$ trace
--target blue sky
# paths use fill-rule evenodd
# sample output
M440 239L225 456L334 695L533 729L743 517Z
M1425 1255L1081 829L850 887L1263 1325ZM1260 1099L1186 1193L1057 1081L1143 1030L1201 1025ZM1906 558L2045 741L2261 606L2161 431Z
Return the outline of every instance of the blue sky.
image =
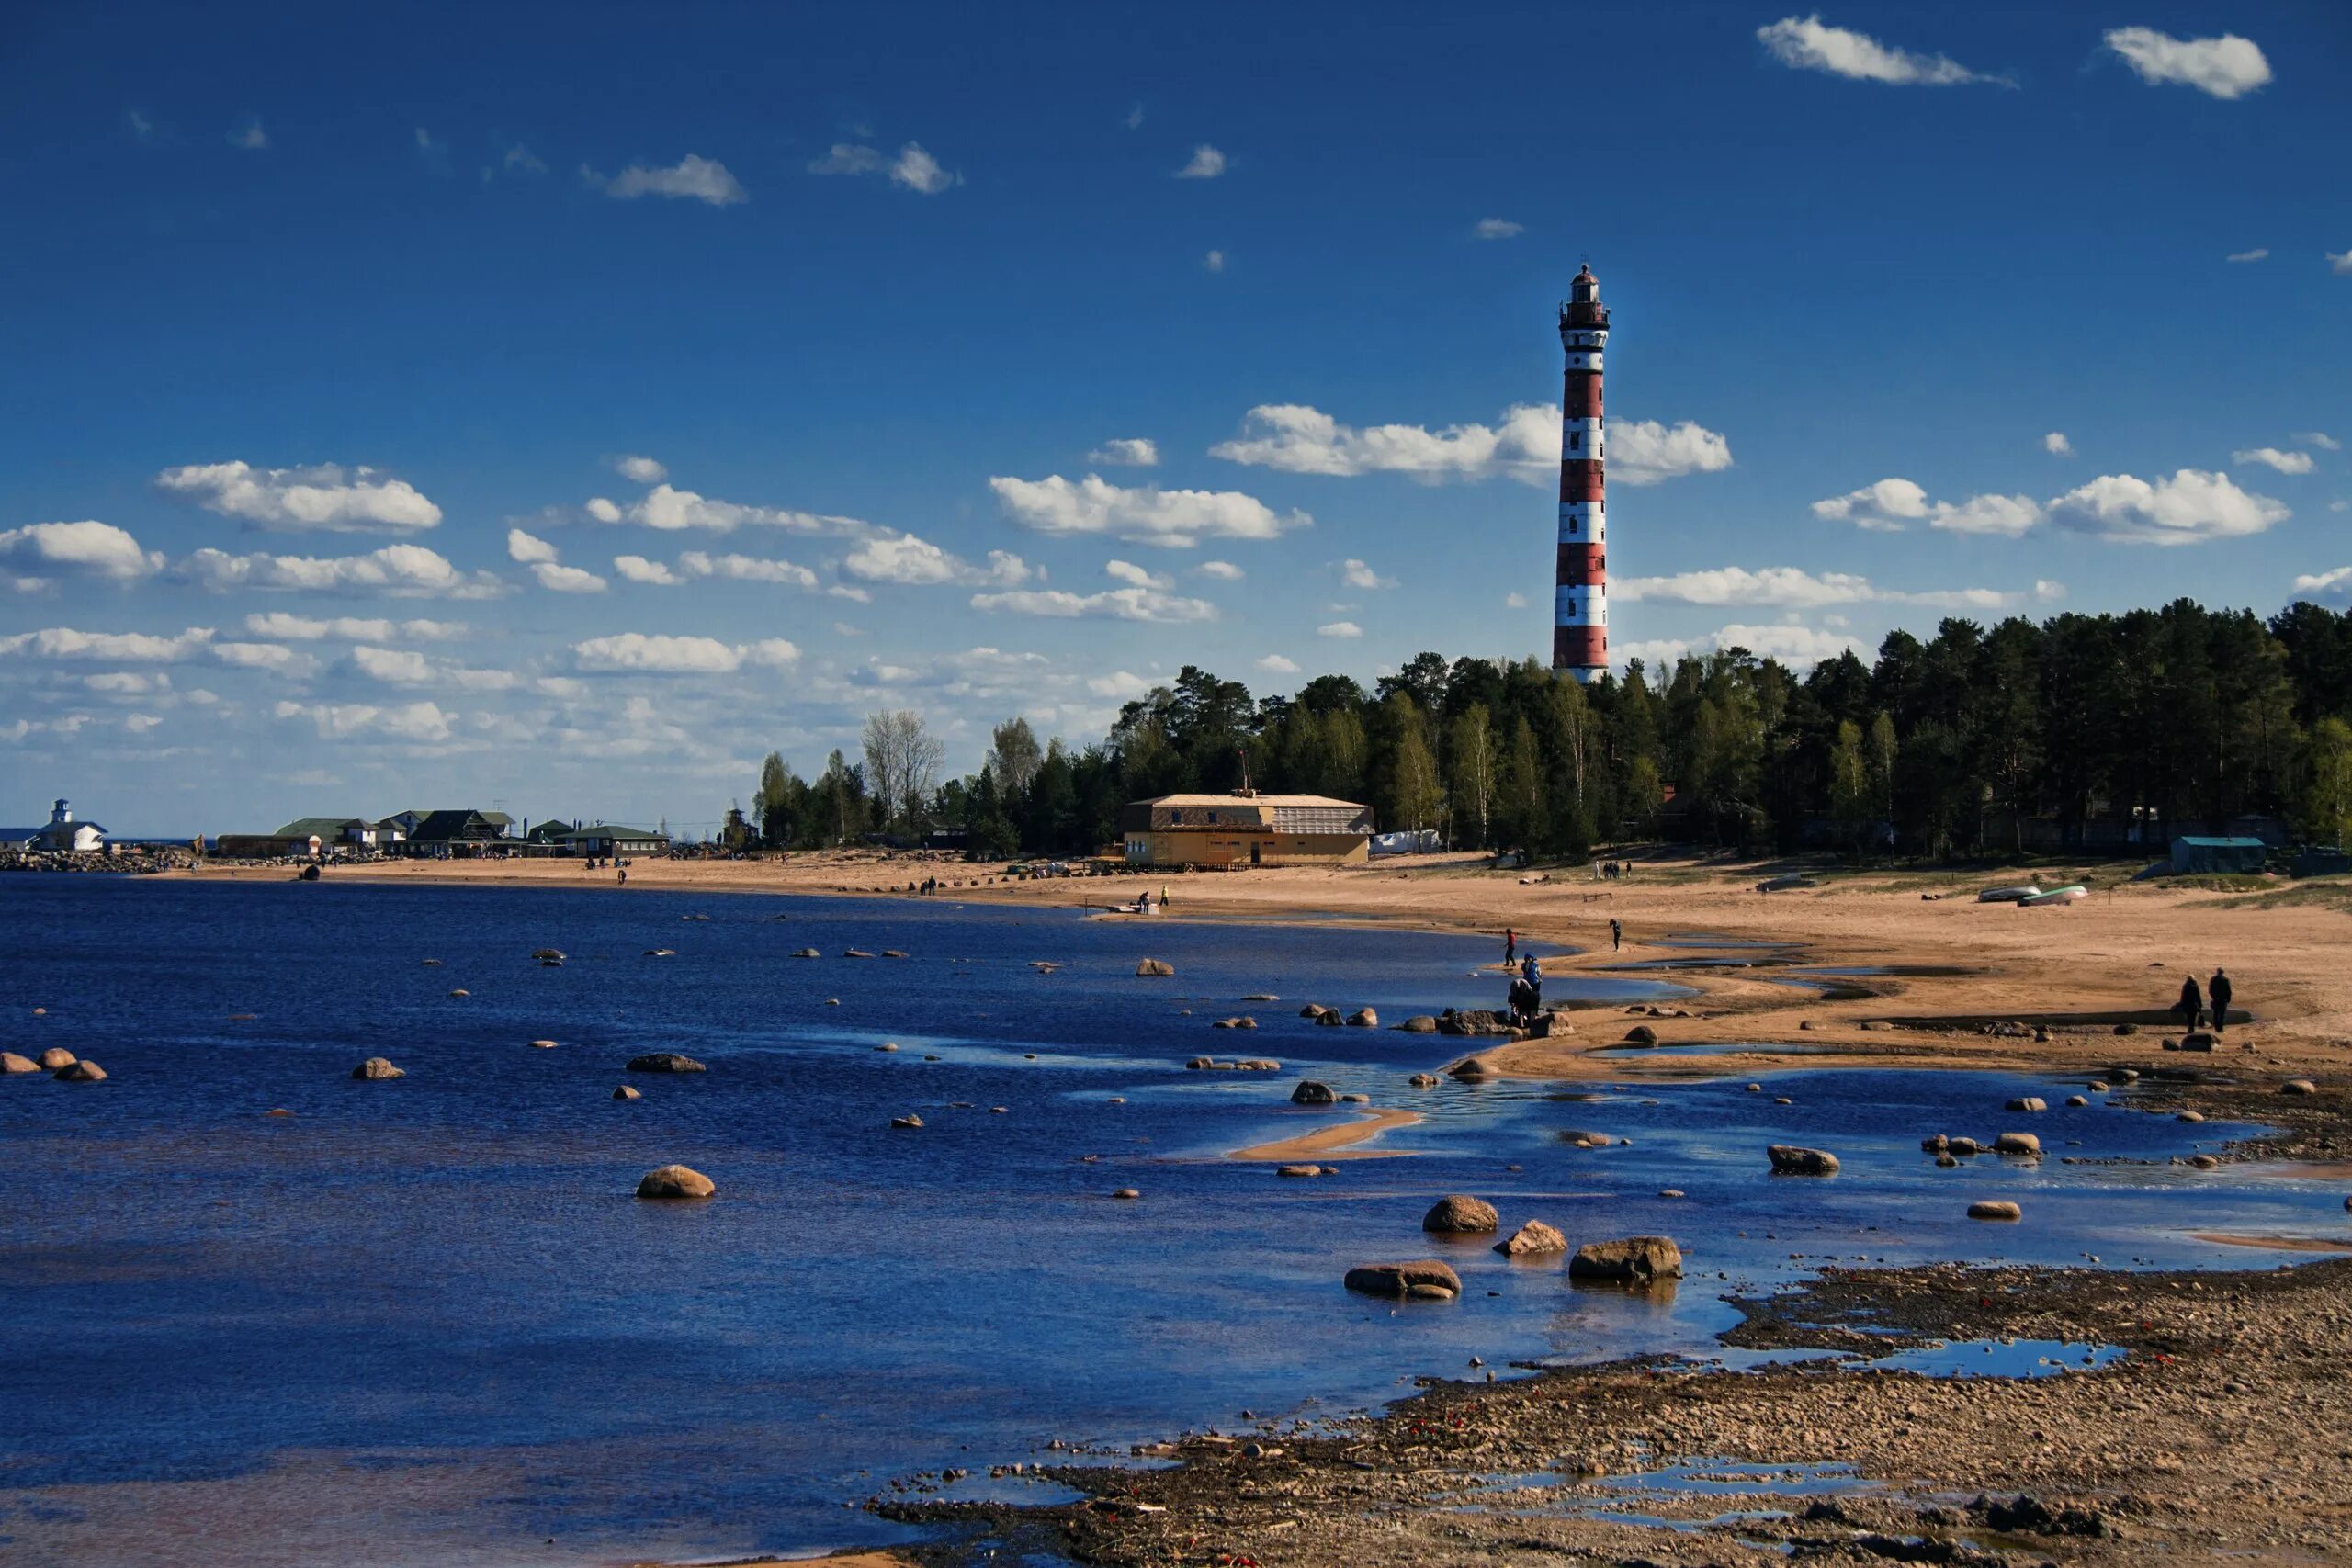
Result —
M58 793L118 830L237 831L293 816L467 802L527 814L712 822L771 745L806 772L883 705L925 711L968 768L1002 716L1091 741L1124 699L1194 661L1272 693L1327 669L1370 679L1419 649L1516 657L1547 650L1560 368L1554 305L1588 258L1610 304L1611 650L1657 658L1733 641L1800 661L1948 615L2119 609L2182 595L2261 610L2352 594L2352 15L2337 5L1851 6L1703 5L1139 8L447 6L24 8L0 48L0 818L33 818Z

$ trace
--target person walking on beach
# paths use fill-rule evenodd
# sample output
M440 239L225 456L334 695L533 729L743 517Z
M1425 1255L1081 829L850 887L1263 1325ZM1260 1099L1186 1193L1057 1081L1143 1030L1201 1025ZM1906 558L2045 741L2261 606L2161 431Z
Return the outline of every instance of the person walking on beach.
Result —
M2232 981L2218 964L2207 987L2210 998L2213 1031L2218 1035L2224 1032L2227 1012L2233 994Z
M1611 938L1612 952L1619 951L1622 947L1622 922L1612 918L1609 922Z
M2203 1010L2203 998L2197 980L2193 975L2184 979L2176 1009L2184 1018L2184 1031L2194 1032L2199 1028Z
M1507 967L1515 961L1517 955L1516 947L1515 931L1513 928L1507 927L1505 934L1506 942L1504 962Z

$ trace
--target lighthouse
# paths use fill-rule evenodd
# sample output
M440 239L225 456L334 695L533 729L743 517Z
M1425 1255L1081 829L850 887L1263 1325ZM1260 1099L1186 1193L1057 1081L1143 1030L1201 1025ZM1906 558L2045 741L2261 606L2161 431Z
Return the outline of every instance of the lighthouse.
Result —
M1609 310L1600 302L1598 281L1586 265L1572 282L1570 298L1559 307L1559 331L1566 359L1559 497L1553 661L1554 672L1590 684L1607 671L1605 463L1602 393L1603 354L1609 328Z

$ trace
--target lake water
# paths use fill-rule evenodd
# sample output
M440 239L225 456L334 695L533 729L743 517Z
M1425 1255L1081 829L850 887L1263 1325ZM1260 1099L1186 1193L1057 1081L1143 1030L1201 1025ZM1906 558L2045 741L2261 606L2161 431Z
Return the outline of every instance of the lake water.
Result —
M58 876L0 886L0 1049L66 1046L108 1069L102 1086L0 1077L0 1557L11 1562L569 1564L888 1543L911 1532L845 1507L905 1472L1035 1459L1049 1438L1117 1445L1267 1413L1311 1416L1375 1403L1467 1363L1713 1349L1725 1291L1784 1284L1824 1262L1979 1257L2265 1268L2282 1256L2195 1242L2187 1228L2335 1234L2345 1215L2322 1184L2161 1165L2062 1165L2058 1156L2165 1161L2244 1132L2132 1111L2129 1093L2032 1118L2001 1111L2010 1094L2064 1095L2060 1082L1979 1073L1859 1072L1606 1088L1577 1100L1544 1084L1406 1086L1453 1055L1445 1039L1306 1024L1298 1004L1374 1005L1385 1018L1498 1000L1495 942L1402 930L1084 919L1074 912L804 898ZM1586 1238L1664 1231L1685 1247L1691 1276L1669 1294L1569 1290L1559 1270L1421 1236L1423 1207L1458 1190ZM1345 1161L1338 1177L1289 1181L1221 1154L1351 1115L1286 1103L1301 1076L1427 1115L1382 1142L1419 1157ZM1346 1267L1436 1251L1464 1274L1462 1302L1400 1310L1340 1290ZM1916 1147L1924 1131L1990 1134L2023 1122L2052 1156L1938 1169ZM715 1202L638 1203L637 1177L675 1160L715 1179ZM1830 1146L1847 1169L1827 1182L1766 1176L1768 1142ZM1621 999L1676 993L1652 979L1588 977L1547 991ZM709 1064L703 1076L625 1075L629 1056L669 1049ZM1198 1054L1278 1057L1280 1075L1186 1072ZM2018 1198L2028 1222L1991 1227L1961 1215L1980 1196ZM378 1055L408 1070L396 1082L352 1082L349 1068ZM1634 1139L1632 1147L1572 1148L1570 1128ZM1246 1010L1262 1028L1212 1032L1211 1019ZM1144 955L1171 962L1174 979L1135 978Z

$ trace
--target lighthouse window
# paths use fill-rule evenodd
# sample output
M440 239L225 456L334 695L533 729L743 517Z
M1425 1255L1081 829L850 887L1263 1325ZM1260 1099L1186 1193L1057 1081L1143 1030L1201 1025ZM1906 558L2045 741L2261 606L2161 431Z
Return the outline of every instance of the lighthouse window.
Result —
M1579 520L1573 516L1569 519L1571 534L1577 534L1580 530Z
M1571 432L1568 438L1568 446L1570 449L1579 449L1581 446L1580 433Z

